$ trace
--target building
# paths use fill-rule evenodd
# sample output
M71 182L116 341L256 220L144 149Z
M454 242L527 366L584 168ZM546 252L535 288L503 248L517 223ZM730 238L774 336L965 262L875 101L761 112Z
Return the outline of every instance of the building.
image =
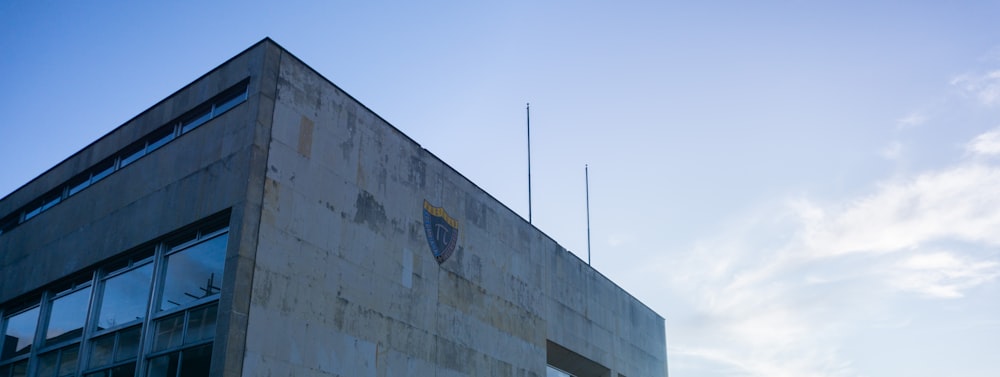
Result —
M0 200L0 331L4 334L0 363L0 376L547 376L666 376L664 319L611 282L271 40L266 38L158 103Z

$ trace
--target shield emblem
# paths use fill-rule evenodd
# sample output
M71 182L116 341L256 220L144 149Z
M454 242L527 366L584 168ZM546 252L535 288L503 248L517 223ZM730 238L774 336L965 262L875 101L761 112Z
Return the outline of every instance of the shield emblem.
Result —
M423 213L424 227L427 239L436 261L441 264L451 256L456 246L458 238L458 222L449 216L442 207L433 207L428 201L424 200L423 205Z

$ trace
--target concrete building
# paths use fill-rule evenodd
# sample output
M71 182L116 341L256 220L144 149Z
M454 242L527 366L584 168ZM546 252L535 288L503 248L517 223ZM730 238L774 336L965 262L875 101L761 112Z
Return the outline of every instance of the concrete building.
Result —
M563 376L666 376L664 319L272 41L266 38L158 103L0 200L0 376Z

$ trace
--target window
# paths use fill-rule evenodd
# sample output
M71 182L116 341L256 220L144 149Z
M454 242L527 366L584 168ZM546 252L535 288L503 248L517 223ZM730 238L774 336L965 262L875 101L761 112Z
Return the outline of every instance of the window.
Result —
M186 133L195 128L206 122L212 118L211 108L207 108L200 111L189 117L188 119L181 122L181 132Z
M115 162L114 158L109 158L96 165L92 168L92 172L91 185L106 177L112 173L115 169Z
M610 376L612 372L608 368L571 350L551 341L546 341L546 377L565 377L588 376Z
M219 293L224 264L226 243L226 237L216 237L210 240L183 249L168 256L165 265L165 278L163 286L163 293L158 310L165 310L186 305L193 302Z
M38 377L55 377L74 376L77 370L79 351L79 344L75 344L64 348L44 354L39 358L38 371Z
M84 324L90 301L91 288L87 287L65 295L52 300L45 340L46 345L58 344L62 342L79 339L83 332Z
M96 338L91 343L90 355L88 359L88 368L92 370L85 376L107 376L134 375L140 346L141 326L139 325Z
M144 156L146 152L145 141L141 141L134 144L121 151L119 166L120 169Z
M218 302L228 237L228 212L213 217L192 228L170 236L163 241L152 243L129 252L125 257L111 260L72 282L59 283L40 293L41 298L30 301L19 299L19 305L0 308L0 334L3 340L0 356L0 377L28 377L29 367L33 377L106 377L133 376L140 370L150 376L208 376L218 314Z
M71 179L68 183L68 196L72 196L86 188L90 186L90 176L89 172L87 172Z
M161 127L152 133L147 137L148 139L147 154L166 144L174 139L174 127L171 125Z
M2 351L0 354L0 361L9 359L29 353L34 340L34 336L39 316L39 307L36 307L14 314L4 319L4 337Z
M103 295L100 300L100 308L96 326L98 331L115 328L142 320L145 315L146 305L149 293L153 269L152 262L105 279Z
M247 96L247 90L242 90L235 95L227 98L225 97L216 105L213 111L214 116L218 116L239 104L246 100Z

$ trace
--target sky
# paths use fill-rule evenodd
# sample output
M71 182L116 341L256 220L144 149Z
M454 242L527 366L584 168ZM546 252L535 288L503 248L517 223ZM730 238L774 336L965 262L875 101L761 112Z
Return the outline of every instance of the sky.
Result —
M345 2L198 2L16 1L0 2L0 160L7 161L0 179L2 197L257 41L269 36L523 217L528 215L525 105L531 103L532 221L536 227L585 260L587 252L584 166L589 166L592 266L665 317L670 376L1000 376L1000 192L1000 34L998 1L677 2L667 1Z

